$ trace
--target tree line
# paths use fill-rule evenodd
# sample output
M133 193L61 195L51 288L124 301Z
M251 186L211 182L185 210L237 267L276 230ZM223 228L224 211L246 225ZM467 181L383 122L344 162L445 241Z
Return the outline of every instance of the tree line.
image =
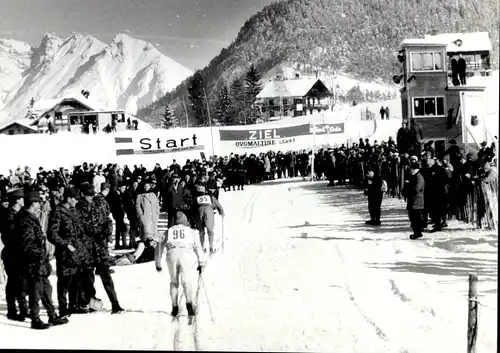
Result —
M262 89L261 76L253 63L242 77L237 77L228 83L221 80L213 92L207 92L207 82L201 71L197 71L187 82L187 93L175 102L165 102L162 118L164 128L199 126L224 125L236 125L253 124L261 115L260 109L256 103L256 97Z

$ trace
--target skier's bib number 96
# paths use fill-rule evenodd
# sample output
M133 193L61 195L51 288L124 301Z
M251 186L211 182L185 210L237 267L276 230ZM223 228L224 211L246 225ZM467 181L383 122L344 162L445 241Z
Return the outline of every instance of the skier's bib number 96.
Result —
M185 233L190 230L180 228L172 228L168 230L168 234L167 249L173 249L177 247L185 247L189 242L191 238Z
M207 195L197 196L197 201L198 205L212 205L212 203L211 198Z
M172 232L172 240L176 240L181 239L181 240L185 238L185 234L183 229L173 229Z

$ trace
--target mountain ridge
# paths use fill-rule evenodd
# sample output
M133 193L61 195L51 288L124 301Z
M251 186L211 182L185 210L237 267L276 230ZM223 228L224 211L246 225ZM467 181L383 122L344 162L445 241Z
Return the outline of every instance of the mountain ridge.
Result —
M334 2L325 0L283 0L268 5L245 22L233 42L221 51L206 67L199 71L205 81L207 94L210 100L214 100L221 86L227 85L234 79L240 79L252 63L263 76L276 67L282 65L306 72L319 70L347 75L361 81L371 81L381 80L391 87L391 77L402 70L397 60L398 46L404 38L421 37L433 30L443 33L460 31L457 26L468 31L488 30L494 49L492 60L494 67L498 67L498 30L500 23L497 4L492 0L473 0L458 3L454 0L418 0L414 2L403 2L399 0L338 0ZM156 102L138 112L138 117L158 119L165 105L181 106L183 96L187 100L189 79ZM181 107L178 114L183 114Z
M31 97L36 101L70 96L79 97L82 89L88 90L99 105L107 109L124 109L134 115L140 106L149 104L174 88L187 77L192 74L190 70L163 54L150 43L119 32L108 45L91 35L84 33L75 32L66 38L62 38L52 33L45 33L37 49L24 42L8 39L0 39L0 69L0 78L4 78L0 87L0 108L3 122L25 117Z

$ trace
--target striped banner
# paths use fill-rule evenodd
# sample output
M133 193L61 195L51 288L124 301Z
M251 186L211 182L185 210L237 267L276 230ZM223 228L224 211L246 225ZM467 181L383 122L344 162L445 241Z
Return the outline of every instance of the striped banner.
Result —
M134 143L133 138L129 137L115 137L115 144L117 145L124 146L121 148L116 148L116 156L131 155L137 155L160 154L173 153L191 151L205 151L205 145L193 145L177 147L170 148L156 149L134 149ZM129 148L122 148L127 147Z

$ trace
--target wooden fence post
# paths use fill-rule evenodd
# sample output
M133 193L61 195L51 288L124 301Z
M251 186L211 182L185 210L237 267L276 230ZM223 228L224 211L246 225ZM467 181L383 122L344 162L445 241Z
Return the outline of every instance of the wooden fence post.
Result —
M467 344L467 353L476 353L476 345L478 329L478 304L477 287L478 277L477 275L469 274L469 282L468 305L468 321Z

